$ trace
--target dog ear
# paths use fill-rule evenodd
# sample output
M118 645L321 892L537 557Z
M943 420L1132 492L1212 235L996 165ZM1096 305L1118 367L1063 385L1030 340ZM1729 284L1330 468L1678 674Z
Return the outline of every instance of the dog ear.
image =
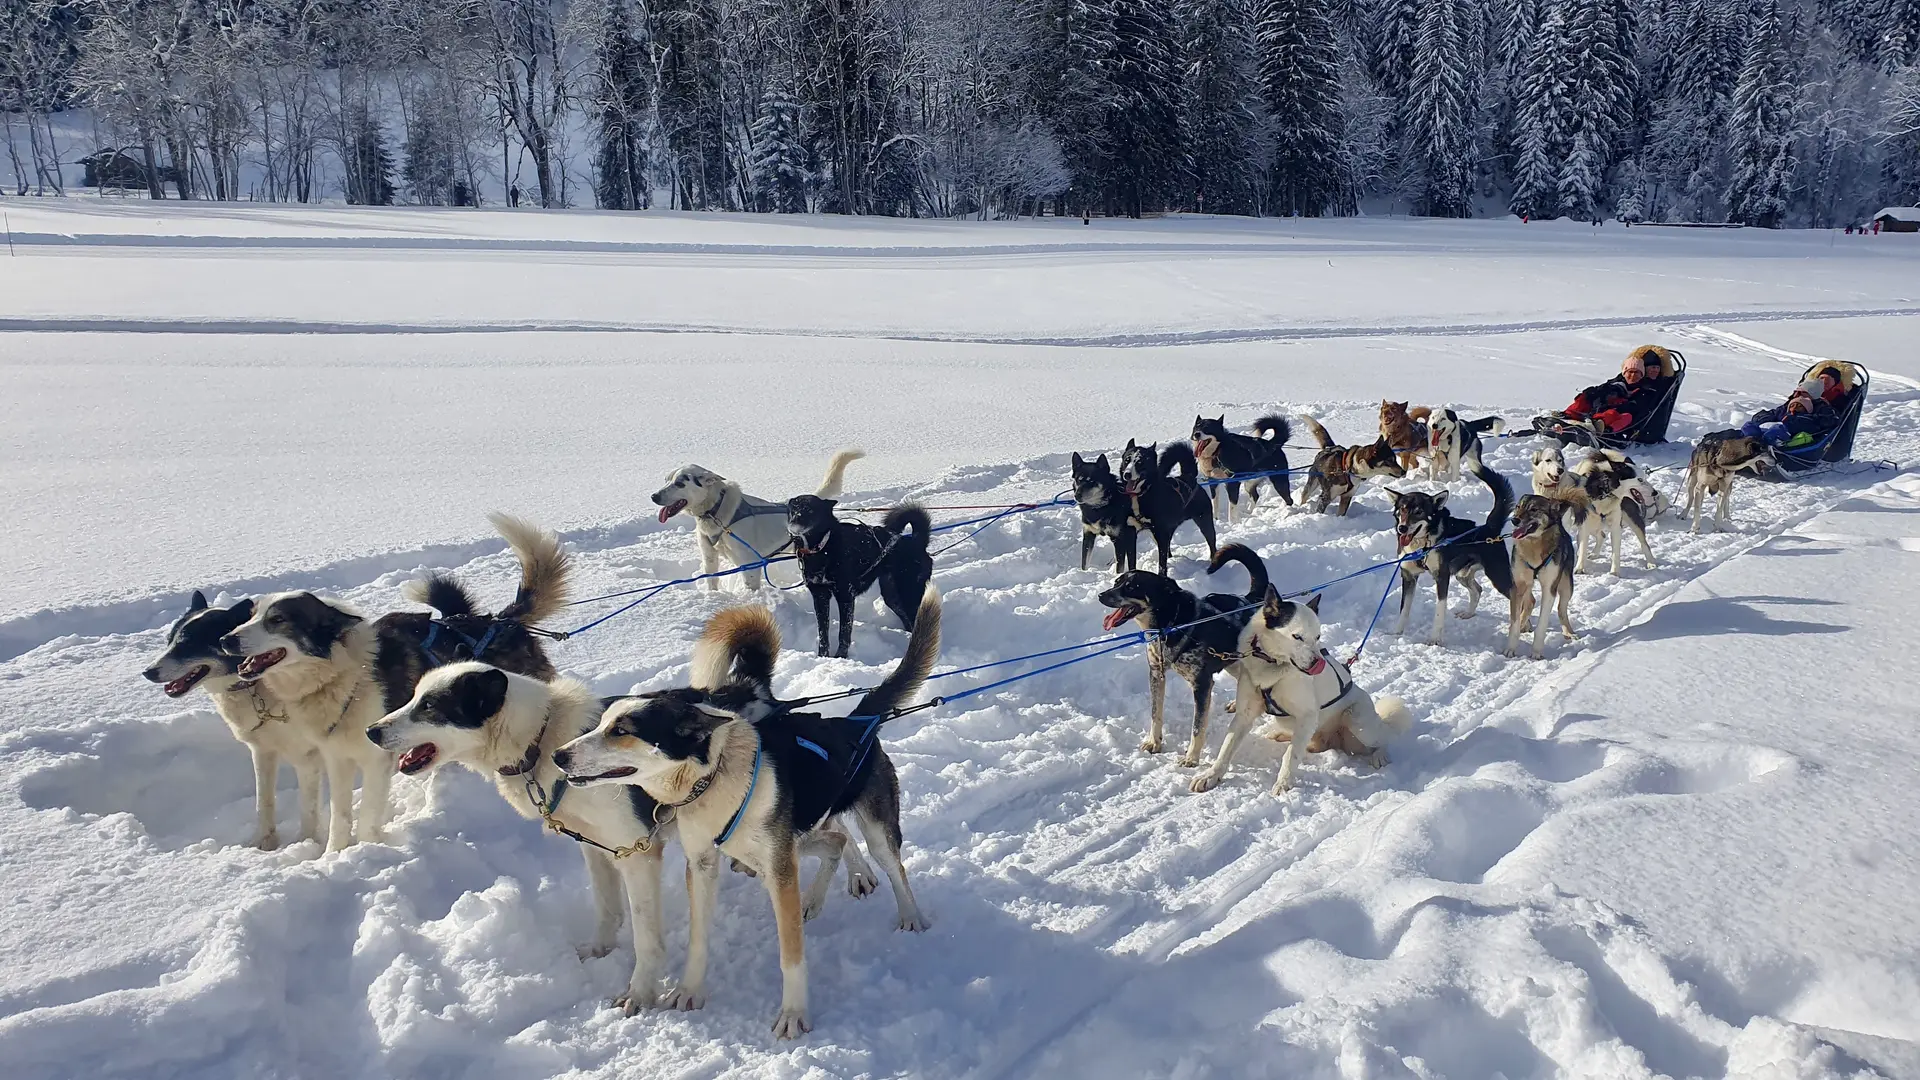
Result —
M196 612L206 609L209 605L207 599L201 591L197 590L191 595L189 613Z
M1281 612L1285 602L1274 585L1269 584L1262 605L1264 613L1277 617Z
M1085 461L1077 451L1072 453L1071 458L1071 462L1074 467L1084 467Z
M484 670L464 673L456 678L451 689L458 708L458 718L469 722L466 726L478 727L497 714L503 706L509 687L507 675L498 669L489 667Z
M251 619L254 608L254 601L251 597L238 602L232 610L233 616L243 623Z
M706 716L716 720L725 721L739 719L738 714L704 700L692 702L694 709Z
M1319 603L1322 595L1317 593L1310 598L1306 605L1306 607L1317 615L1319 614Z
M1127 451L1132 451L1136 449L1136 440L1130 437L1125 449Z
M1103 451L1096 460L1096 464L1103 469L1110 469L1107 456Z
M1434 496L1434 505L1436 509L1444 508L1451 492L1443 491Z

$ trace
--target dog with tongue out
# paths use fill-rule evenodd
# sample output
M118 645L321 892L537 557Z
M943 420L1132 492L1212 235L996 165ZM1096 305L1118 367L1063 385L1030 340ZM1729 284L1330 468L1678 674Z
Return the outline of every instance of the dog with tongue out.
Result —
M423 775L446 763L459 764L491 780L499 794L517 812L575 839L585 859L597 910L594 937L578 949L582 958L604 956L613 950L623 914L630 914L635 931L635 967L626 992L613 1002L629 1013L657 1005L697 1009L704 998L698 984L687 982L664 996L659 983L666 966L660 904L661 851L672 829L656 824L657 804L642 787L618 784L572 787L554 758L555 751L599 726L605 703L583 683L566 677L547 682L471 661L437 667L421 678L411 699L367 728L366 737L374 747L396 756L396 769L406 775Z

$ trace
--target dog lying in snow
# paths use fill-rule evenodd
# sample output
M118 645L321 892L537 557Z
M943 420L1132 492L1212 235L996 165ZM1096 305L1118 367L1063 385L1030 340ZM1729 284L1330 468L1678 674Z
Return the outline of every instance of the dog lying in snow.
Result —
M218 639L220 650L242 657L234 670L239 679L255 683L279 711L274 719L314 745L326 770L330 804L327 851L343 850L354 840L353 788L356 771L363 784L356 837L363 841L383 840L394 761L365 738L366 728L409 700L423 674L452 655L428 651L421 635L432 628L430 619L419 613L397 613L371 621L341 602L298 591L268 595L255 601L251 617ZM520 666L535 677L553 675L551 663L525 627L551 615L565 600L568 562L554 534L502 514L491 519L521 560L522 580L515 600L496 616L486 617L496 632L474 641L484 661ZM438 578L410 592L415 599L434 597L451 605L458 586Z
M1239 661L1234 720L1213 763L1189 784L1193 792L1209 791L1224 778L1241 741L1262 712L1259 702L1285 732L1288 746L1272 792L1278 796L1292 787L1298 760L1309 748L1309 739L1328 740L1338 731L1343 744L1352 738L1376 768L1388 762L1384 747L1393 737L1408 730L1412 721L1403 701L1393 696L1375 700L1355 683L1348 668L1322 649L1317 595L1304 604L1285 600L1269 585L1263 603L1243 629L1238 642Z
M771 556L789 541L784 525L787 504L746 495L740 485L700 465L688 465L669 474L666 485L651 495L652 502L660 507L659 520L663 523L684 511L694 517L702 574L713 575L719 571L722 552L734 568L753 564ZM838 499L842 493L845 469L850 463L865 456L861 449L846 449L835 454L815 495L823 499ZM753 590L766 582L764 567L742 573L745 589ZM707 577L706 589L716 592L720 587L720 578Z
M781 709L767 686L779 640L770 615L763 612L754 623L740 627L728 647L756 659L735 667L736 677L714 690L691 688L655 692L614 701L594 730L571 741L553 756L574 786L638 783L657 801L674 806L679 839L690 855L691 921L687 986L702 988L718 852L744 863L765 885L772 901L782 979L782 1002L772 1028L778 1038L794 1038L811 1029L798 862L810 843L828 842L821 831L836 816L850 811L893 886L901 929L919 931L928 926L913 898L900 857L899 789L892 763L876 739L860 751L853 722ZM853 707L851 716L885 718L919 691L938 656L941 616L938 593L929 586L924 593L903 660Z

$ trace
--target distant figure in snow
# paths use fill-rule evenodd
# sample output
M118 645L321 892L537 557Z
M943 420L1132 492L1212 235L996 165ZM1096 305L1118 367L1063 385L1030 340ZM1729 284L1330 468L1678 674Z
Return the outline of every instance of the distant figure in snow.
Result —
M520 204L521 192L517 185L514 185L509 188L508 195L509 207L516 207Z

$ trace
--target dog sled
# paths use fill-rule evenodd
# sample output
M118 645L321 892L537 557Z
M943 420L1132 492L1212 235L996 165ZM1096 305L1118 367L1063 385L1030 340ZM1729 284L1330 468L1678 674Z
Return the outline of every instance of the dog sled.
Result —
M1586 423L1558 417L1543 417L1535 421L1535 431L1570 446L1624 450L1636 444L1648 445L1666 442L1668 429L1687 370L1687 361L1680 351L1669 348L1664 351L1671 359L1673 369L1671 381L1653 408L1618 432L1608 432Z
M1760 478L1780 481L1851 459L1854 442L1870 384L1870 373L1862 365L1847 361L1820 361L1808 367L1801 377L1802 381L1813 379L1821 369L1838 370L1849 384L1845 394L1833 406L1840 419L1836 426L1811 443L1795 447L1781 446L1773 448L1776 469L1756 473Z

